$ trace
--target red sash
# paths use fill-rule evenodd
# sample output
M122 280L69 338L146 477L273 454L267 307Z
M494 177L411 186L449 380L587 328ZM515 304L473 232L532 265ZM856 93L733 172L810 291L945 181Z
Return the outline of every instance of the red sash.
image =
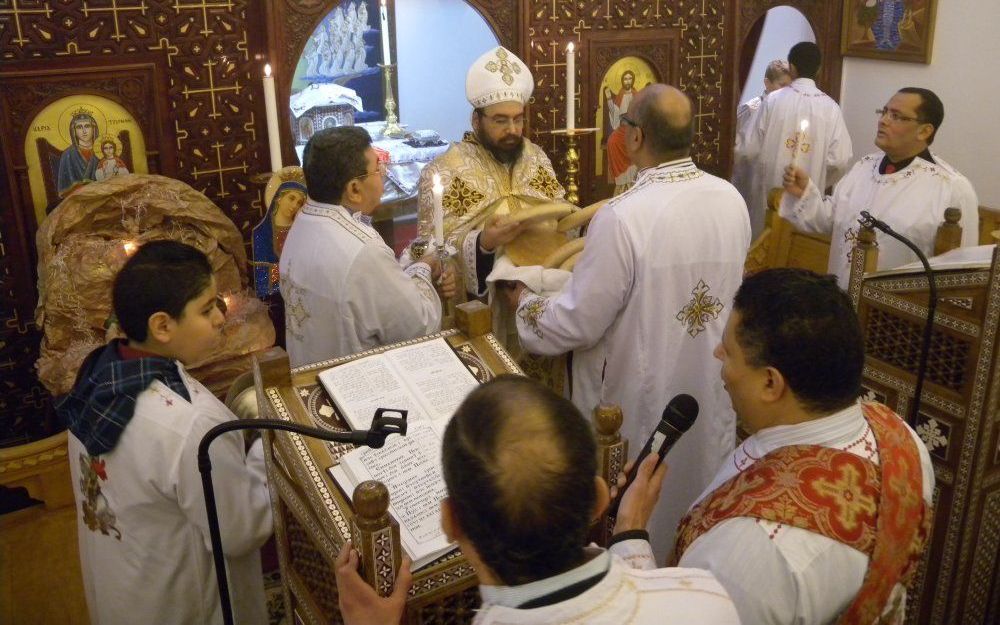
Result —
M918 450L905 424L892 410L881 404L867 403L862 406L864 415L873 431L879 451L879 465L846 451L811 445L788 446L773 451L721 486L692 509L681 522L674 551L676 560L700 536L722 521L739 517L757 518L814 532L854 548L869 556L869 566L858 594L837 622L842 625L876 623L885 608L892 590L897 583L909 583L925 546L932 514L922 497L922 471Z

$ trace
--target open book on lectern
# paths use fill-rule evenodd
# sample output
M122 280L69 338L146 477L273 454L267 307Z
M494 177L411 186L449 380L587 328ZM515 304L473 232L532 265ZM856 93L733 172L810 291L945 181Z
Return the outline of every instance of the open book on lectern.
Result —
M390 436L382 449L358 448L341 457L339 462L329 472L350 498L356 485L367 480L378 480L388 488L390 502L389 511L399 524L401 545L418 568L435 560L456 547L445 538L441 529L440 502L446 495L441 464L441 447L444 430L454 411L478 382L444 338L437 338L350 361L320 373L318 377L341 413L353 429L368 429L377 407L409 410L407 436Z

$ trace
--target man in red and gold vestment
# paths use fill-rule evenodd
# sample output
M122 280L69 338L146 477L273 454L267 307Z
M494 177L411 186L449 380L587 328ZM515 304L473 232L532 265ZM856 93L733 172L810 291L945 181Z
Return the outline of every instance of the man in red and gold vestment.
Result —
M680 525L675 553L681 566L710 569L731 595L744 624L902 622L907 586L926 545L935 475L926 448L916 433L891 410L882 404L859 402L864 354L862 332L848 296L836 286L834 278L796 269L774 269L747 278L735 296L733 308L716 355L722 362L722 377L740 422L751 435L734 451Z

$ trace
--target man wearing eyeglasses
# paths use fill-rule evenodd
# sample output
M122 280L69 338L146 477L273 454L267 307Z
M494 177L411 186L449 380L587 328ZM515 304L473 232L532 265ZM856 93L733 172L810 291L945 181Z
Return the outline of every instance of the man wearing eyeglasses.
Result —
M754 239L764 230L768 191L772 188L781 186L783 171L788 164L795 162L807 171L821 190L836 182L846 171L853 155L852 143L839 105L816 86L815 79L821 65L821 51L815 43L806 41L795 44L787 54L792 83L768 95L751 121L736 137L735 153L738 167L743 160L756 168L755 178L751 185L751 199L748 205ZM802 130L803 121L808 127Z
M828 271L836 275L841 288L847 288L850 274L850 257L858 230L858 219L862 210L866 210L914 242L928 257L932 254L938 226L943 222L945 208L956 207L961 208L962 246L976 245L978 238L978 200L969 181L929 149L944 118L943 104L936 94L928 89L907 87L899 90L885 106L875 111L878 119L875 145L880 150L862 158L834 188L833 195L824 197L821 190L800 167L786 167L783 180L785 192L778 212L801 230L832 235ZM879 236L878 270L889 269L917 260L915 255L901 243L889 237Z
M492 270L498 249L518 236L522 230L520 223L500 218L527 206L561 200L566 193L557 180L550 160L539 147L523 136L525 124L525 105L531 96L534 85L532 74L522 60L505 48L497 47L482 55L468 70L466 81L466 96L473 108L471 119L472 131L422 170L419 187L419 232L422 237L431 237L434 208L432 193L433 175L439 175L443 184L444 234L446 241L458 250L459 285L470 297L487 295L486 278Z
M381 202L385 165L379 161L367 132L359 127L338 127L317 131L305 146L303 165L309 199L293 223L284 246L279 264L281 291L285 303L286 323L286 347L293 367L359 352L376 346L418 337L439 330L442 307L436 288L446 297L454 295L455 278L431 252L402 270L389 247L370 224L370 216Z

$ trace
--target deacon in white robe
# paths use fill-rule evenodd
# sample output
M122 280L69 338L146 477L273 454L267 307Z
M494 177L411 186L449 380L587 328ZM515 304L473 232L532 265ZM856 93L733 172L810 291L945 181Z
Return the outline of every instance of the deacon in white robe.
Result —
M433 283L431 266L424 262L414 262L404 269L397 263L392 251L374 228L357 213L353 214L343 206L318 203L310 198L297 216L286 241L280 261L280 284L286 312L286 347L293 367L353 354L374 347L430 334L440 329L441 303Z
M176 365L191 402L158 380L137 396L133 415L113 451L91 457L77 436L69 435L69 457L73 482L82 511L78 515L78 532L83 583L93 625L144 623L187 625L193 623L222 624L222 616L197 457L198 444L210 428L235 419L232 414L208 389L188 375L179 361ZM243 436L233 432L217 439L211 446L212 474L235 621L252 625L268 625L259 548L273 531L261 441L257 440L245 455Z
M779 58L768 64L763 81L764 89L761 94L740 105L737 109L736 128L736 136L742 135L752 128L761 105L769 94L790 84L791 78L787 63ZM743 197L749 207L752 202L752 186L755 180L756 162L748 159L736 159L733 165L733 170L731 181ZM740 140L746 142L744 138Z
M850 274L850 257L859 227L860 212L865 210L911 240L928 256L932 255L937 229L943 222L945 208L956 207L961 210L962 246L976 245L978 240L978 199L969 181L949 164L928 149L943 118L943 105L933 92L917 88L906 88L895 94L880 112L875 144L880 150L861 159L836 186L832 196L824 197L820 188L800 169L786 173L785 191L778 212L800 230L832 235L828 271L836 275L841 288L847 288ZM890 269L918 260L912 251L894 238L878 232L878 270Z
M687 156L666 161L651 143L651 137L630 126L627 139L632 161L640 164L640 172L634 187L602 207L591 222L584 251L562 293L547 299L526 290L508 295L518 297L517 326L520 339L527 352L553 355L572 351L572 400L585 415L600 403L617 404L623 409L622 436L629 441L631 453L636 454L657 424L668 401L679 392L694 395L700 406L700 417L667 456L672 469L666 479L664 495L652 519L651 534L656 553L663 559L672 543L674 529L687 507L708 483L722 461L735 445L735 418L718 377L719 366L711 354L720 337L731 300L740 283L751 235L745 205L733 185L699 170ZM686 95L662 84L645 88L633 101L627 117L642 127L644 116L660 115L670 122L679 155L686 155L690 142L690 106Z
M509 623L544 625L560 623L623 624L641 625L710 623L714 625L735 625L740 622L732 601L723 588L708 571L682 568L656 568L651 558L647 556L649 543L644 540L629 540L630 551L622 551L628 562L618 555L614 544L608 553L593 546L587 549L589 560L583 565L554 577L518 586L480 586L483 603L474 620L475 625L497 625ZM601 575L601 580L582 593L564 600L529 608L521 607L541 598L563 592L577 584ZM644 545L646 550L639 558L633 558L633 553L641 548L633 545Z
M852 144L839 104L816 87L814 79L819 66L819 50L814 43L804 42L793 47L789 54L790 73L794 79L790 85L772 93L766 98L746 132L738 134L735 150L736 160L749 160L755 168L750 208L753 237L763 232L768 191L772 188L781 187L784 168L793 162L808 172L821 190L833 184L843 175L852 157ZM809 123L803 131L802 121Z
M291 226L279 263L280 281L286 316L286 346L292 367L357 353L370 348L430 334L440 329L442 306L434 283L448 297L454 292L454 273L443 266L432 252L401 269L390 249L370 223L370 216L380 204L385 166L379 162L367 132L359 127L327 128L313 135L305 149L303 166L309 198Z

